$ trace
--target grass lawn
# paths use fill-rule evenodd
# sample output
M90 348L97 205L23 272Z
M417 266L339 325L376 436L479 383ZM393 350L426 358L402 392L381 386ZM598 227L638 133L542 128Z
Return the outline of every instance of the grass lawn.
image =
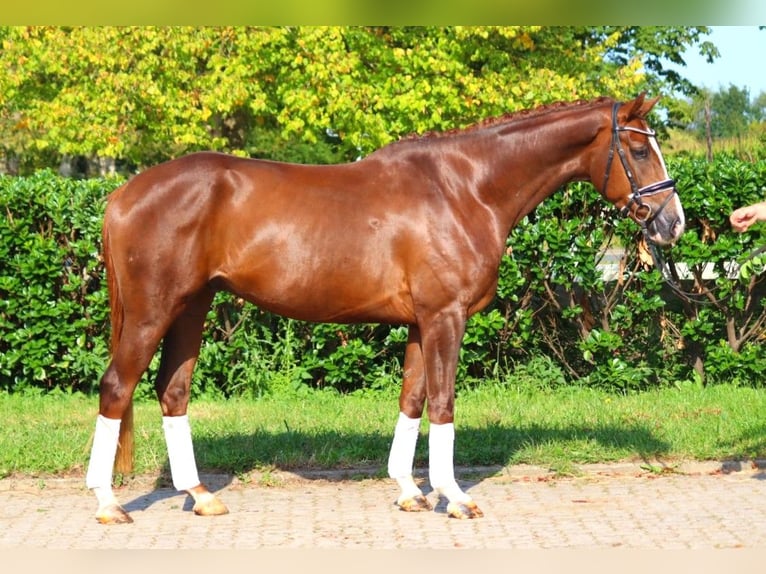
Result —
M578 464L622 461L741 460L766 458L766 389L726 387L663 389L624 396L577 388L546 392L489 386L485 389L461 393L456 402L456 437L455 464L461 466L532 464L563 471ZM201 472L246 473L253 470L272 470L374 468L383 477L398 408L395 394L371 394L341 396L325 392L311 392L302 396L274 397L255 400L234 399L226 401L196 400L189 407L196 457ZM0 395L0 478L11 476L84 476L99 398L58 393L53 395ZM160 474L169 472L158 403L142 401L136 403L136 474ZM416 457L417 468L427 467L427 424L424 420Z

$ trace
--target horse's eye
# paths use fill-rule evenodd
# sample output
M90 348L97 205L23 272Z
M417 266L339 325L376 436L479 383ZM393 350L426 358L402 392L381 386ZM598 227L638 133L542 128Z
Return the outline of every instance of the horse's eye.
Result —
M648 147L645 146L640 148L631 148L631 153L635 159L642 160L647 159L649 152Z

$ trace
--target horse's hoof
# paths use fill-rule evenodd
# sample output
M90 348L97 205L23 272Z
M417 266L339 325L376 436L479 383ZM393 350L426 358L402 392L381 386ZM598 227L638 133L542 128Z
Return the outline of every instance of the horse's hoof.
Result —
M414 512L431 511L433 507L426 497L423 494L397 501L397 504L401 510L408 512Z
M455 518L462 519L470 519L483 517L483 513L473 501L457 503L449 503L447 507L448 515Z
M216 516L230 513L228 509L217 497L211 497L204 500L197 502L193 507L194 514L200 516Z
M227 514L229 510L215 495L210 492L204 484L200 484L195 487L187 489L187 493L193 497L194 501L193 511L195 515L204 516L214 516Z
M105 525L124 524L133 523L133 519L129 515L122 507L116 504L111 504L99 510L96 515L96 520L100 523Z

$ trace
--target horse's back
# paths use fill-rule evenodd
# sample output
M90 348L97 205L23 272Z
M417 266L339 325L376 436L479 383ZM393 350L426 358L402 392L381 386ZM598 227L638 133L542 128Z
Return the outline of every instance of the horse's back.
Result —
M161 206L161 202L177 199L183 194L187 195L206 191L211 192L224 181L227 175L238 171L244 163L258 161L216 152L194 152L153 166L135 175L127 182L111 193L108 199L108 209L118 209L124 213L141 204L149 206L151 201L157 203L154 207Z
M249 159L202 151L160 164L133 177L110 197L105 219L119 271L127 281L156 285L173 285L190 292L207 284L236 293L269 310L301 319L343 321L348 308L382 321L411 315L410 303L390 303L406 290L406 262L402 262L403 244L413 236L402 227L423 229L408 218L392 218L386 214L394 207L385 185L373 183L378 177L367 178L374 163L315 166Z
M477 200L440 180L444 154L415 144L398 146L353 163L330 165L304 165L250 159L209 152L194 153L150 168L135 177L112 196L106 219L114 242L121 246L118 256L127 281L177 286L181 296L207 285L231 291L266 309L295 318L316 321L413 322L415 306L441 308L459 293L464 305L472 307L494 290L496 240L482 210L476 211Z

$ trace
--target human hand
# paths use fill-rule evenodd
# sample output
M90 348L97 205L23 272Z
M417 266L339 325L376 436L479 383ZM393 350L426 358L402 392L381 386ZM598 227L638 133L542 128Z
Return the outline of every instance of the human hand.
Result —
M732 212L729 218L732 226L734 230L741 233L745 231L757 221L766 219L766 201L738 208Z

